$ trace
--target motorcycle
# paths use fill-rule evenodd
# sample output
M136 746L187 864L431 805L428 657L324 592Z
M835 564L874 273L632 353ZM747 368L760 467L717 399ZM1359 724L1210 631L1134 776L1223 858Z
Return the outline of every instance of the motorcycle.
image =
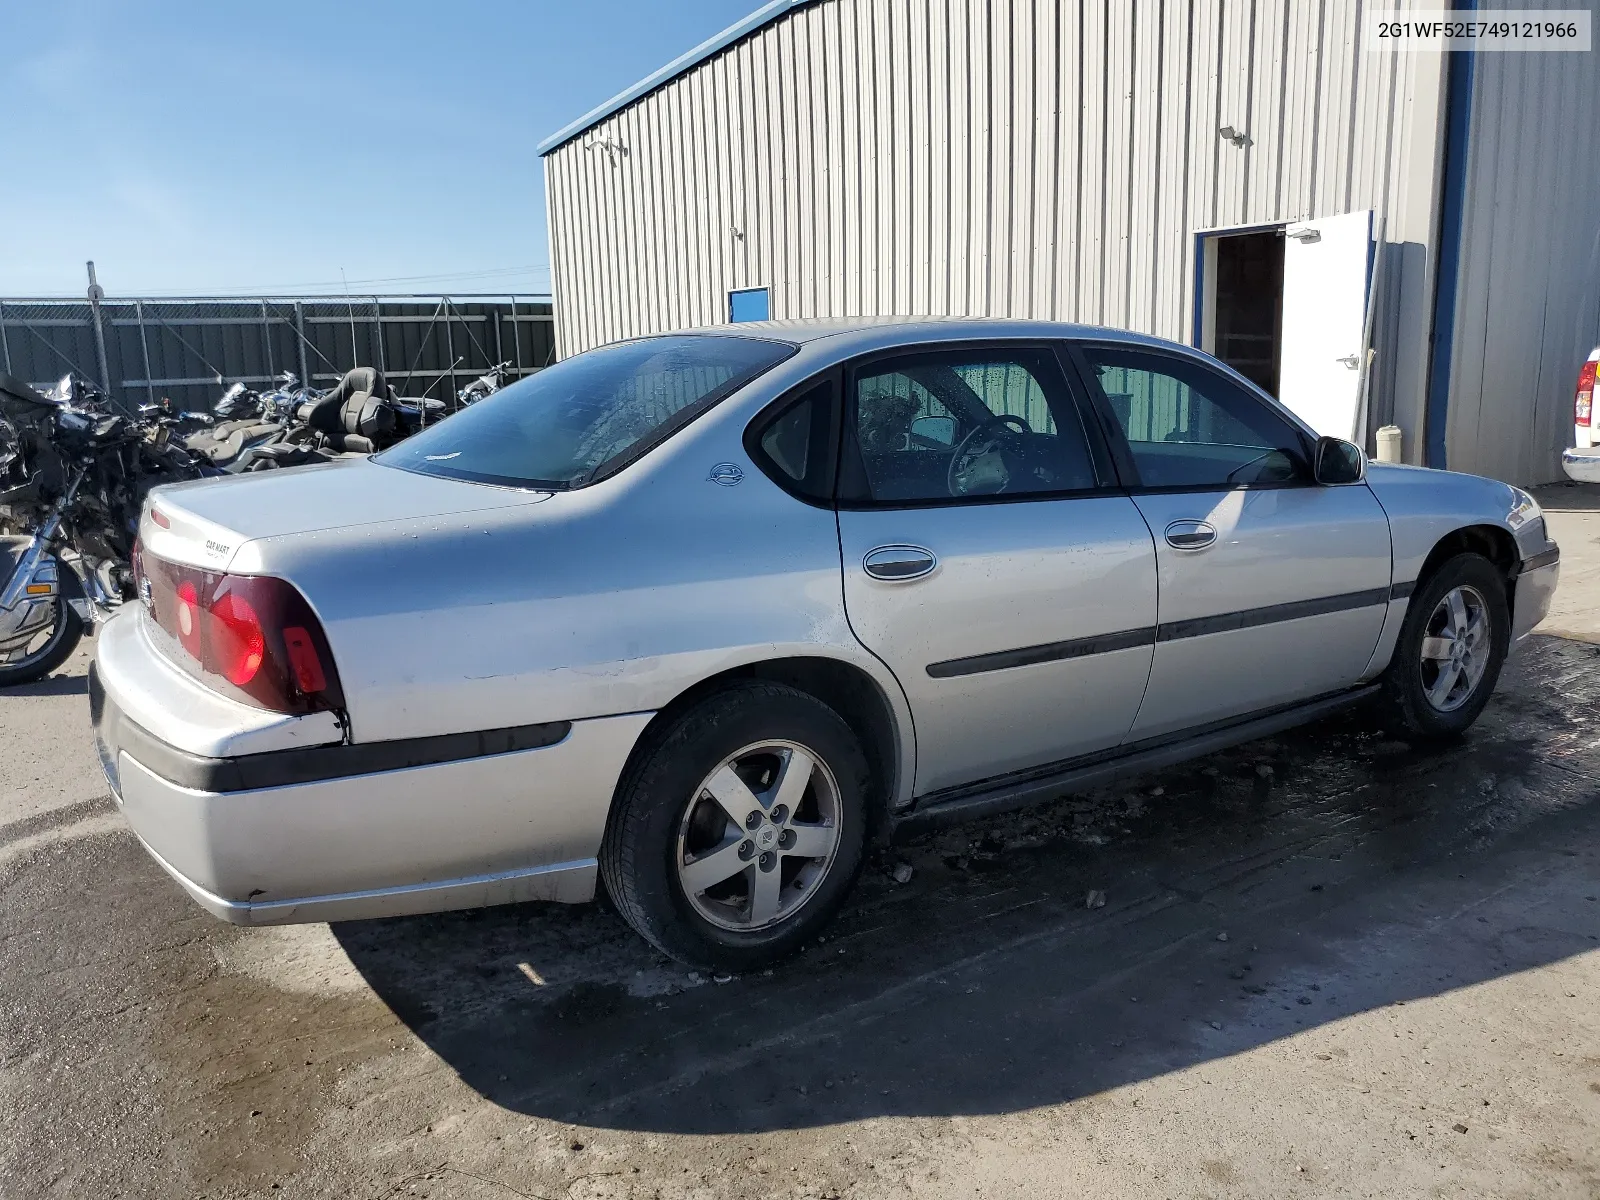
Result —
M408 437L448 414L445 400L425 395L419 398L392 395L391 399L403 437ZM493 394L505 386L512 371L512 364L509 360L494 365L470 383L458 390L455 411L472 404Z
M136 412L140 421L147 424L165 426L169 431L169 436L181 438L211 427L216 421L211 414L192 410L180 411L173 408L170 399L164 397L160 402L140 404Z
M508 360L494 365L471 383L459 390L457 394L459 405L464 407L493 394L505 386L512 371L512 362Z
M331 390L321 393L307 391L289 416L280 435L254 449L247 471L303 465L369 455L398 443L426 423L424 406L438 403L424 398L421 404L396 396L380 369L359 366L345 373Z
M86 631L134 594L130 563L139 515L147 491L157 484L197 478L206 473L160 422L136 420L108 411L95 389L71 375L44 395L9 375L0 374L0 545L0 686L29 682L49 674L68 658Z
M209 426L190 433L183 439L185 448L195 457L221 473L232 474L259 468L258 464L278 465L256 453L259 448L283 442L293 431L299 409L308 402L319 398L323 393L301 386L293 373L285 372L275 377L276 388L264 394L249 389L242 383L233 384L213 407L212 414L215 419Z

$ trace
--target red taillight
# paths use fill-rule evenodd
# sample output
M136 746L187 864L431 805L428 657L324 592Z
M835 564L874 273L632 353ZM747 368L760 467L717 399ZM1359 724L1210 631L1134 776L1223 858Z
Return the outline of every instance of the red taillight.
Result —
M220 574L164 561L141 549L139 570L148 587L150 611L157 626L178 643L173 657L189 671L213 684L225 680L241 698L269 710L292 713L340 709L344 702L322 627L302 595L288 582L273 577Z
M1575 424L1581 426L1591 426L1593 418L1593 395L1596 383L1598 362L1592 357L1581 368L1576 390L1574 404L1574 416Z
M150 511L150 516L153 523L162 529L166 529L170 528L170 520L158 509L152 508Z
M326 688L325 674L316 648L308 631L299 627L284 628L283 635L290 664L297 685L303 693L314 693L322 691Z
M176 588L176 633L184 649L196 659L202 658L201 641L201 626L197 586L191 580L182 580Z
M258 613L238 592L229 592L216 598L211 606L210 615L213 623L210 640L213 664L220 674L237 686L244 687L257 676L265 657L265 635Z

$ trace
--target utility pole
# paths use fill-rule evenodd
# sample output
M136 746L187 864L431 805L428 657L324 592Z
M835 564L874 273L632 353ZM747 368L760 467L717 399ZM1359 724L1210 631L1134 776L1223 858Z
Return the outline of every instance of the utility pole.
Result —
M101 302L104 297L104 292L97 281L93 260L87 262L88 281L87 298L90 305L95 338L101 387L108 398L112 395L101 312Z

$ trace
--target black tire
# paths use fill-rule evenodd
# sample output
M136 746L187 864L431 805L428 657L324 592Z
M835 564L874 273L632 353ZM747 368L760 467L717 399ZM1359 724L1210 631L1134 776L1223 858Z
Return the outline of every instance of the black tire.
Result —
M50 639L31 656L14 665L0 664L0 688L32 683L51 674L69 658L82 639L84 630L77 613L71 608L65 595L57 595L56 603L55 625ZM71 570L63 565L57 568L63 573Z
M600 853L602 879L623 918L658 950L681 962L706 969L740 973L765 967L794 953L826 925L840 907L860 871L870 821L867 763L855 735L835 711L810 694L776 683L746 681L711 694L666 727L638 754L621 780ZM702 803L700 785L728 756L765 740L783 740L801 744L825 765L837 789L838 842L831 861L802 904L772 927L755 930L722 929L695 910L679 877L679 832L692 805Z
M1504 575L1492 562L1475 553L1461 553L1445 561L1420 583L1412 595L1391 662L1383 677L1385 706L1391 719L1410 737L1425 740L1448 739L1464 733L1478 718L1491 696L1510 647L1511 617ZM1489 625L1488 664L1470 693L1449 711L1443 711L1429 700L1422 661L1423 639L1429 636L1429 624L1442 601L1459 586L1472 589L1482 598Z

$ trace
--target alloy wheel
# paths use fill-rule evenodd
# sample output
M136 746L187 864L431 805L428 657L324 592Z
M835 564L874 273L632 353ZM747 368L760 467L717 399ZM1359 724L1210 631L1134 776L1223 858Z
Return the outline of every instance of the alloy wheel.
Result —
M1426 624L1420 650L1420 667L1423 690L1430 705L1438 712L1452 712L1466 704L1482 681L1492 656L1492 643L1489 610L1482 594L1471 586L1463 585L1452 589L1439 600Z
M788 920L816 894L839 849L841 810L838 786L825 761L806 747L787 740L771 740L743 747L719 764L701 783L680 824L674 859L682 892L699 916L722 929L744 932L766 929Z

